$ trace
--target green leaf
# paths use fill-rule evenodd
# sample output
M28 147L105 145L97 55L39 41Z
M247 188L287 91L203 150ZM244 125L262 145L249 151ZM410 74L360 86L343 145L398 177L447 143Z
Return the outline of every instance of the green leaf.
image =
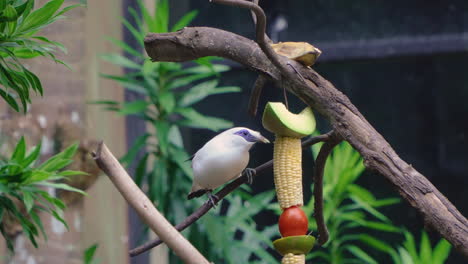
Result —
M398 250L399 253L402 261L401 262L405 264L414 264L418 262L415 262L408 252L404 248L400 247Z
M210 117L205 116L196 111L192 108L182 108L174 110L186 118L186 119L180 122L180 124L191 127L198 128L206 128L216 132L222 129L233 127L233 123L229 121L220 118Z
M46 180L52 175L50 172L38 170L33 170L26 174L26 173L24 174L26 178L23 183L23 185L27 185L29 184L38 182Z
M158 141L159 147L163 155L166 155L168 152L168 145L169 141L168 136L170 125L168 122L161 120L157 120L154 125L156 130L156 136Z
M57 175L64 177L74 176L79 175L89 175L88 173L81 171L67 170L66 170L59 172Z
M30 154L26 156L23 160L20 165L24 168L26 168L30 165L34 163L39 157L42 144L42 142L38 142L40 143L35 147L33 149Z
M183 97L179 100L179 105L184 107L189 106L200 101L210 95L226 93L235 92L239 92L241 89L238 87L230 86L232 87L222 87L216 88L218 81L216 80L209 80L211 81L206 81L199 84L191 88L191 89L184 93Z
M33 195L29 192L25 191L22 192L23 197L23 201L25 205L26 209L28 213L30 212L34 205L34 199Z
M366 262L364 263L374 264L378 264L378 262L361 249L359 247L352 245L348 245L344 247L352 254L362 260Z
M29 212L29 213L33 221L39 228L43 236L46 241L48 240L48 237L45 231L42 221L35 211L33 210Z
M152 21L147 21L147 16L145 16L145 9L142 10L142 11L144 15L144 20L150 27L150 31L158 33L161 33L168 32L169 14L169 7L168 0L160 0L156 2L155 8L156 8L154 20L154 24L152 24Z
M10 93L3 91L5 90L0 89L0 95L15 111L19 112L19 107L14 97ZM3 83L0 79L0 83L2 83L3 85Z
M59 155L65 159L71 159L75 154L79 146L79 143L74 143L61 152L62 153L56 154Z
M122 67L131 69L140 70L142 66L121 55L117 54L103 54L105 55L101 55L101 57L102 59L111 63Z
M161 110L165 110L166 113L172 113L176 104L175 101L174 93L170 92L163 92L159 94L159 102L162 108Z
M350 195L350 198L359 206L375 217L385 222L390 222L390 220L384 215L375 209L370 205L366 202L362 200L358 197L354 195Z
M147 161L149 157L149 153L145 153L145 155L139 161L135 171L135 182L140 188L142 185L144 177L146 174Z
M63 4L64 0L51 0L42 7L34 11L30 14L26 18L20 26L19 30L23 32L29 31L40 27L46 24L52 18L55 13L60 7Z
M435 264L444 264L449 255L451 250L452 246L447 240L443 239L441 239L437 245L435 247L433 251L432 258L432 263Z
M419 258L416 247L415 241L413 236L410 232L406 231L404 231L405 240L403 243L403 245L407 251L411 256L411 258L415 260L417 262L419 262Z
M22 162L25 156L26 150L26 144L24 138L25 137L21 137L20 141L18 142L12 155L10 159L15 162L20 163Z
M364 221L361 225L368 228L382 231L389 232L393 232L397 233L401 232L401 229L397 227L390 224L383 223L379 222L369 221Z
M92 264L93 259L96 251L98 247L98 244L96 243L89 247L85 250L83 258L84 262L84 264Z
M127 150L127 152L120 160L120 162L128 164L132 162L135 158L140 149L147 145L147 140L151 134L145 133L134 140L134 142L131 148Z
M432 259L432 249L427 233L424 231L423 231L421 236L420 253L420 257L421 263L431 263Z
M184 148L183 139L179 128L175 125L172 125L170 129L168 134L169 138L169 142L177 146L177 147Z
M124 115L130 115L145 112L150 103L144 100L136 100L131 102L123 104L119 112L119 114Z
M121 48L122 48L122 50L128 53L137 58L143 59L144 57L141 52L133 48L123 41L121 40L109 37L106 37L107 40L111 42L115 45Z
M198 13L198 11L197 10L193 10L181 17L179 20L171 29L171 31L176 31L181 29L189 25L197 15Z
M69 229L69 227L65 220L61 217L63 216L60 216L58 212L53 210L54 211L51 211L52 216L57 220L61 222L66 228L68 231Z
M60 183L42 182L37 183L37 185L43 186L52 187L56 189L60 189L73 192L77 192L78 193L86 196L87 194L83 191L79 189L72 187L66 184Z

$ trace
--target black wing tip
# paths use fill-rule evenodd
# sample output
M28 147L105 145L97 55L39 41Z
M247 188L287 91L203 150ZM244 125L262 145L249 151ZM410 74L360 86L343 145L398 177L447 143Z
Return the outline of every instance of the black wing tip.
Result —
M210 190L203 189L202 189L189 193L187 197L189 200L194 198L199 197L203 195L209 191Z

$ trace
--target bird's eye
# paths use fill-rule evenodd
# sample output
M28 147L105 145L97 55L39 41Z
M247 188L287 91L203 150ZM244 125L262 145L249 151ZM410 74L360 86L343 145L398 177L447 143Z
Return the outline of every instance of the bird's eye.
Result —
M245 130L243 133L243 135L247 135L248 134Z

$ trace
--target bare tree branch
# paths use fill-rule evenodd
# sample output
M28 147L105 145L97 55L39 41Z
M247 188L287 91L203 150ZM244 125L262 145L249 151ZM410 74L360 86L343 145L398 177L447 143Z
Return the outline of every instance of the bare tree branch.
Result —
M195 222L210 210L214 205L208 200L198 209L175 227L179 231L183 230ZM223 189L216 193L216 195L220 200L243 184L248 182L247 177L244 172L243 175L235 180L226 185ZM163 242L159 239L155 239L144 244L134 249L130 250L129 255L132 257L136 256L146 251L159 245ZM302 143L302 148L304 149L310 146L319 142L327 141L332 133L328 131L328 133L310 138L306 140ZM253 177L255 177L273 166L273 159L255 168L255 174Z
M330 140L324 143L321 148L315 162L314 177L314 189L313 193L314 197L314 217L316 220L317 227L319 235L317 241L320 246L324 244L328 241L329 233L325 221L323 211L323 177L325 165L328 157L332 150L337 144L341 142L341 139L337 138L335 134L332 134Z
M295 78L282 78L281 72L265 55L257 43L238 35L218 29L202 27L189 27L174 33L154 34L148 34L145 40L145 48L149 56L156 61L187 61L206 56L220 56L240 63L252 70L265 75L279 87L286 85L287 89L329 120L333 128L341 137L347 141L362 155L366 167L383 175L395 186L400 195L421 213L426 222L436 230L453 245L459 252L468 257L468 220L421 174L400 158L386 141L368 122L344 94L339 91L329 82L312 69L305 67L294 61L283 57L279 57L281 66L291 64L298 72L288 69Z
M189 242L164 218L147 197L137 186L132 179L106 146L101 141L97 150L93 153L93 157L100 169L106 173L115 186L126 200L135 210L142 219L174 252L178 256L186 263L199 264L210 264L190 242Z

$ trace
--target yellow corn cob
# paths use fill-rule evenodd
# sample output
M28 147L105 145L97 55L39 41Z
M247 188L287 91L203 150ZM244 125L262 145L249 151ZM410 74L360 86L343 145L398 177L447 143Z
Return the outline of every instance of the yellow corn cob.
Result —
M274 146L274 179L278 200L281 208L285 209L295 205L303 206L302 171L302 157L301 140L298 138L278 136L277 135Z
M282 262L280 263L285 264L304 264L305 262L305 255L303 254L297 255L291 254L293 253L289 253L284 256L283 255Z

